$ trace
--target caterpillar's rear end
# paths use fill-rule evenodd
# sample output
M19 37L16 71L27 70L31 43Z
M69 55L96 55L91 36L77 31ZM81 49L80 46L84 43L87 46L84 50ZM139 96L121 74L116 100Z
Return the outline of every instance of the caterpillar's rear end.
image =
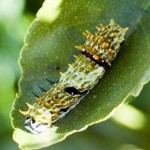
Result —
M70 64L68 69L65 73L61 73L61 76L58 83L55 83L48 92L44 93L43 97L39 98L36 98L36 102L33 105L27 104L30 108L26 111L20 111L26 118L24 125L31 133L38 133L42 132L45 128L49 127L55 122L69 112L69 110L75 107L86 94L96 85L99 80L104 74L106 70L110 67L112 62L115 58L120 48L120 44L124 41L124 37L126 32L128 28L123 28L121 27L112 20L109 25L105 26L101 23L100 26L96 27L98 31L94 35L88 31L85 32L84 35L86 37L86 41L84 45L74 46L81 51L81 55L74 56L76 60L74 63Z

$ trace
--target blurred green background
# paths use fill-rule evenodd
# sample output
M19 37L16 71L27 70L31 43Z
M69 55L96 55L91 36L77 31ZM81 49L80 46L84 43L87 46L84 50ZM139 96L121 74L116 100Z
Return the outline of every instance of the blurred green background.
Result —
M18 82L20 75L20 71L18 61L19 54L23 44L23 40L28 27L34 18L36 13L41 6L43 2L43 0L6 0L0 0L0 149L5 150L15 150L19 149L17 145L12 138L13 129L12 129L9 115L15 95L18 89ZM86 150L126 150L146 150L150 149L150 118L150 83L145 86L140 95L136 98L131 97L129 101L130 101L130 105L125 106L118 110L112 118L100 124L94 125L83 132L72 135L62 142L45 149L46 150Z

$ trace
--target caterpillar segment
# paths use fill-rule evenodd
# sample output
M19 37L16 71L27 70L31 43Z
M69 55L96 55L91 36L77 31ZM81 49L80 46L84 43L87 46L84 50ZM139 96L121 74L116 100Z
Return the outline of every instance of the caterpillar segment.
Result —
M60 78L58 82L52 85L50 90L44 93L43 97L37 97L35 103L31 105L27 103L28 107L29 107L27 111L20 110L20 113L24 115L26 118L24 125L26 129L28 129L31 133L36 134L43 132L47 128L49 127L59 119L63 117L83 99L85 95L89 93L89 92L98 82L100 78L102 78L106 70L110 67L112 62L115 58L120 48L120 44L124 41L124 37L126 32L129 28L123 28L112 20L106 27L102 24L96 27L97 31L94 35L88 31L87 31L82 34L86 37L86 41L84 45L75 46L78 50L82 51L80 55L75 55L75 62L69 65L69 67L67 71L63 73L60 73Z

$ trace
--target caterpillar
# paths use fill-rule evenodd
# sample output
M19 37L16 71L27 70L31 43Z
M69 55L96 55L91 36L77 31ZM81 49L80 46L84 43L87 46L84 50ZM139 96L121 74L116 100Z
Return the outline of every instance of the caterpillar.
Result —
M21 114L25 115L26 118L24 123L24 127L32 133L37 134L42 132L49 127L58 120L63 117L81 101L98 82L100 78L102 78L105 72L111 65L116 56L119 51L121 43L124 41L124 37L128 28L123 28L112 20L111 20L109 24L105 26L102 24L96 27L97 31L94 35L88 31L84 32L83 34L86 38L85 44L74 47L81 51L80 55L75 55L75 62L69 65L68 71L59 74L61 74L60 78L58 82L53 84L50 90L44 93L42 97L36 97L36 101L33 105L26 103L29 108L27 111L19 110Z

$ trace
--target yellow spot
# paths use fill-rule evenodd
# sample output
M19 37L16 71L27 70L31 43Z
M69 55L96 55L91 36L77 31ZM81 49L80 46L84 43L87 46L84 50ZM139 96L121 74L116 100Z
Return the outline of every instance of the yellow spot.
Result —
M37 97L36 100L36 102L40 102L42 99Z
M65 108L69 106L70 105L70 101L65 101L67 102L62 103L62 106Z
M109 47L109 43L104 43L104 49L108 49Z
M28 111L23 111L19 109L19 112L24 115L27 116L28 115Z
M106 40L105 39L102 35L100 38L100 42L102 43Z
M96 53L93 57L94 59L98 61L100 58L101 57L97 54Z
M88 52L92 52L90 51L92 50L90 46L88 45L86 48L87 53Z
M83 34L86 38L88 35L88 34L84 32L83 33Z
M71 69L73 66L72 64L68 64L68 65Z
M91 51L94 55L97 51L95 49L92 49Z
M98 33L95 33L95 38L99 37Z
M99 32L100 28L96 26L96 28Z
M110 48L108 52L110 53L108 54L114 54L116 52L111 49Z
M26 102L26 105L31 109L34 107L30 104Z
M39 109L36 111L40 114L42 114L43 113L43 109Z
M112 34L112 37L116 37L117 35L116 31L115 33L114 31Z
M44 102L44 106L47 106L45 107L50 108L51 106L51 104L47 102Z
M100 26L102 28L104 28L104 24L101 23Z
M93 67L93 65L89 64L88 67L90 69L94 68Z
M91 47L92 46L88 45L86 47L87 50L91 49Z
M106 61L109 66L111 66L111 65L110 61L106 60Z
M78 46L75 46L76 49L81 50L85 47L81 45Z
M74 58L79 59L79 56L77 55L73 55Z
M56 114L61 110L57 108L55 108L54 110L53 108L53 113L57 113Z
M44 120L49 124L51 124L52 123L51 118L43 117Z
M86 29L87 37L92 36L92 33L87 30Z
M109 25L111 26L115 26L116 24L114 20L112 19L111 18Z
M64 73L60 72L60 75L62 76L66 75Z
M124 30L124 32L128 31L129 28L127 27L122 29Z
M59 100L57 95L55 95L54 97L53 95L53 100L56 102L60 101Z

